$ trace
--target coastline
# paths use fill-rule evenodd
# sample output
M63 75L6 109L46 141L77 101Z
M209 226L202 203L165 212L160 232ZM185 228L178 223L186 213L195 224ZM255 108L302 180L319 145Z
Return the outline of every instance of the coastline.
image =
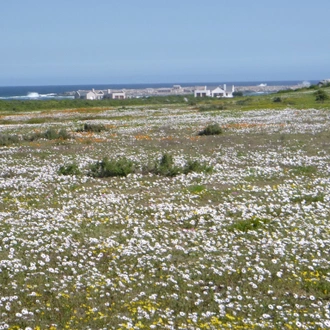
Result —
M73 98L77 90L94 90L104 91L110 89L115 92L118 91L124 91L128 97L140 97L174 95L182 95L193 94L195 89L206 86L211 89L224 84L216 82L197 82L195 83L182 83L177 85L168 83L146 84L101 84L71 85L37 86L7 86L0 87L0 100L40 100L68 98ZM292 81L269 81L257 82L227 82L228 86L234 85L236 91L240 91L247 95L258 93L275 93L280 90L300 88L306 86L306 82ZM315 84L319 81L310 81L311 84ZM180 86L181 88L174 89L173 86Z

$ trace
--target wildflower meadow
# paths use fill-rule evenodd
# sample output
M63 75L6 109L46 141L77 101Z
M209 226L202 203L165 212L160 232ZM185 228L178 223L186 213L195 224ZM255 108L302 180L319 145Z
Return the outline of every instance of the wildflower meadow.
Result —
M330 329L330 114L328 110L316 109L251 110L247 111L212 109L203 112L193 107L150 105L108 109L62 110L1 114L0 134L0 329L135 329ZM207 127L216 128L217 134L205 134Z

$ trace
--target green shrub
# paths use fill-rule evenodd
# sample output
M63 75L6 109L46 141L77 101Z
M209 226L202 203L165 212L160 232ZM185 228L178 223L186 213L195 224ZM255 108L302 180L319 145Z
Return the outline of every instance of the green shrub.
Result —
M154 167L148 170L149 172L164 176L172 177L181 174L187 174L193 172L204 172L209 173L213 170L213 166L208 166L197 161L188 160L183 168L174 165L173 156L167 153L164 153L159 161L155 162Z
M27 135L23 137L24 140L29 141L33 141L41 139L53 140L57 139L61 139L65 140L71 138L70 134L65 130L67 129L62 129L58 131L57 132L54 128L50 128L43 132L36 132L30 135Z
M174 163L173 156L169 154L165 153L159 161L160 162L156 162L154 167L152 170L155 174L172 177L177 175L181 173L181 172L180 168L174 165Z
M318 90L314 93L315 99L316 101L320 102L324 102L324 101L329 99L329 97L327 93L323 90Z
M58 135L55 129L54 128L50 128L48 129L44 132L44 136L43 137L49 140L57 139L58 137Z
M206 164L202 164L198 161L196 160L194 161L190 160L189 159L183 169L183 173L186 174L193 172L199 172L197 173L204 172L208 173L212 172L213 168L212 166L207 166Z
M81 173L81 172L77 164L76 163L72 163L70 164L61 166L58 171L58 174L65 175L80 175Z
M274 97L273 100L274 103L278 103L282 102L282 101L281 97Z
M61 129L58 133L58 138L60 139L64 139L64 140L72 138L71 137L69 133L68 133L66 129Z
M83 127L83 128L76 130L79 132L92 132L97 133L107 129L105 127L103 124L101 124L85 123Z
M218 125L220 124L215 123L215 124L208 125L205 129L199 132L198 135L202 136L203 135L218 135L223 133L222 128Z
M0 146L7 146L11 144L18 143L19 141L19 139L17 135L1 134L0 135Z
M103 160L91 165L90 168L89 175L93 177L103 178L104 177L113 177L120 176L122 177L134 172L135 170L133 162L125 158L122 158L118 160L108 159L106 156Z

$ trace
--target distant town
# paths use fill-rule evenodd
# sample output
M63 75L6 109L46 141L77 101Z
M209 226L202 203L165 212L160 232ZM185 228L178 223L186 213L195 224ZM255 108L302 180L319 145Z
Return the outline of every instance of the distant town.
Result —
M114 89L98 90L94 89L88 90L81 90L65 93L69 95L73 96L77 99L95 100L106 99L117 99L136 98L156 96L177 95L188 95L194 94L195 97L207 97L228 98L232 98L235 94L235 92L250 93L274 93L280 90L297 89L305 86L303 84L295 85L267 86L267 84L262 84L254 86L237 86L224 84L219 86L195 86L183 87L180 85L173 85L172 87L160 88L129 89L113 90Z

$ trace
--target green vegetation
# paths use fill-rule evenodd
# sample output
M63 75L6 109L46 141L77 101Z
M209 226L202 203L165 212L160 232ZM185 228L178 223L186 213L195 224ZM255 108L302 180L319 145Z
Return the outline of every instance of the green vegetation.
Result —
M233 96L236 97L242 97L243 96L243 92L241 91L235 91L234 93L233 91Z
M225 104L221 103L222 104L217 104L203 105L199 107L199 111L202 112L218 110L225 110L226 108Z
M314 93L315 97L315 100L318 102L323 102L329 99L329 97L327 93L323 90L318 90Z
M204 135L218 135L223 133L222 129L219 125L218 123L214 123L209 125L204 129L197 134L201 136Z
M92 132L97 133L106 130L106 128L103 124L85 123L83 127L83 128L76 130L79 132Z
M150 171L158 175L167 176L171 177L177 175L181 172L179 167L174 165L174 163L173 156L169 154L165 153L157 163L156 161L154 168Z
M303 195L295 197L294 197L290 200L295 203L301 203L303 202L309 204L317 202L324 202L324 195L323 193L319 193L316 195Z
M0 112L24 112L29 111L50 110L73 109L86 109L111 107L130 106L166 104L185 104L194 100L194 95L171 95L169 96L158 96L135 98L120 100L111 99L93 100L70 99L54 100L0 100Z
M199 185L195 184L197 185L193 185L189 187L188 188L189 191L194 194L199 194L205 191L206 189L207 188L203 185Z
M80 175L81 173L81 172L77 164L76 163L72 163L70 164L61 166L58 171L58 174L65 175Z
M240 231L245 233L252 230L256 230L264 228L270 221L269 219L263 219L256 217L252 217L252 218L245 220L239 220L234 222L229 226L227 227L228 231Z
M276 103L282 102L282 101L281 97L274 97L273 102Z
M53 140L60 139L64 140L72 138L71 137L69 133L68 133L66 129L55 130L54 128L50 128L43 132L36 132L32 134L28 135L26 135L22 138L26 141L33 141L41 139Z
M179 167L174 164L173 156L167 153L165 153L158 162L155 162L154 167L149 171L158 175L172 177L181 174L187 174L193 172L200 173L202 172L207 173L211 173L214 167L205 165L196 160L195 161L189 160L186 163L183 168Z
M304 165L300 166L296 166L291 169L292 173L295 175L301 175L308 176L315 175L317 172L317 168L315 166L311 165Z
M117 176L121 177L125 177L129 174L135 171L134 163L126 158L123 158L116 160L105 157L102 161L94 163L90 167L89 175L96 178L115 177Z
M18 143L19 141L19 137L16 135L4 134L0 134L0 146L8 146L12 144Z
M206 173L210 173L213 171L213 167L211 166L207 166L206 164L202 164L198 161L197 160L193 161L192 160L188 160L183 169L183 173L186 174L193 172L199 173L203 172Z

